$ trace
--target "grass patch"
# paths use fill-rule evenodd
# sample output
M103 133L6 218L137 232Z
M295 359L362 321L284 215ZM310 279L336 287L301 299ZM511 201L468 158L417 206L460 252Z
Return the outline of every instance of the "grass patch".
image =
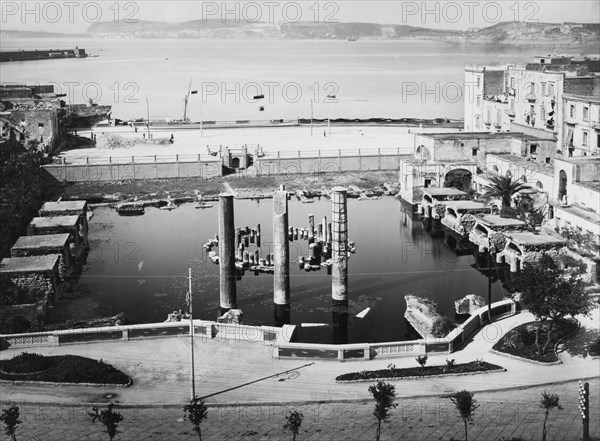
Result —
M62 383L83 383L106 384L128 384L130 380L127 375L110 365L102 362L83 357L71 355L57 356L46 356L35 354L24 353L7 360L0 361L0 379L12 381L38 381Z
M497 351L517 356L531 360L546 363L555 362L559 360L553 348L559 340L568 336L577 330L578 326L577 321L564 319L558 322L554 327L552 334L552 339L545 354L539 355L538 350L535 344L535 331L539 322L525 323L511 330L500 339L492 348ZM546 324L540 332L539 342L543 347L547 338L547 330L548 324Z
M354 372L341 375L335 378L338 381L347 381L370 380L385 378L425 377L429 376L453 374L464 373L470 373L483 372L504 369L500 366L482 361L474 361L468 363L434 366L403 368L399 369L395 368L390 368L370 371Z

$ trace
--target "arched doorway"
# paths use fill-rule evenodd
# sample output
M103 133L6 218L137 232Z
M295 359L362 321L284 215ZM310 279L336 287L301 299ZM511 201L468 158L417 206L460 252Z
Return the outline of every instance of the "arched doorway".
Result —
M238 157L234 157L233 159L232 157L232 161L231 163L233 168L239 168L240 166L240 159Z
M468 191L471 187L472 177L472 173L468 170L459 168L450 171L446 174L444 182L444 187L452 187L464 191Z
M560 170L559 175L559 184L558 197L559 201L562 201L567 195L567 176L565 171L564 170Z

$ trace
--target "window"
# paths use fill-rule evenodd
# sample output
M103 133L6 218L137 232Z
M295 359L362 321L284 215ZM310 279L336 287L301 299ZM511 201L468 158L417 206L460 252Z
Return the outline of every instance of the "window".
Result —
M479 129L480 129L481 125L480 122L480 118L478 115L476 118L476 128Z
M542 95L546 96L547 88L547 83L542 81L541 86Z
M514 77L510 77L510 88L514 89L515 87L515 79Z
M478 108L479 107L481 106L481 96L477 96L476 104Z
M575 116L575 105L571 104L569 107L569 116L570 118L574 118Z
M549 94L550 96L554 96L555 92L555 84L553 83L549 83Z
M531 144L530 147L530 154L535 154L537 153L537 149L538 145L536 144Z
M588 133L587 131L583 131L582 144L583 146L587 146L588 144Z
M532 82L531 84L530 82L529 93L533 95L534 93L535 95L535 83Z
M478 150L477 148L473 148L472 151L472 156L477 156Z
M588 106L584 106L583 109L583 121L588 122L589 120L589 108Z
M477 88L480 88L481 86L481 78L479 75L477 78Z
M424 186L425 188L429 188L431 184L431 179L425 179L424 182Z

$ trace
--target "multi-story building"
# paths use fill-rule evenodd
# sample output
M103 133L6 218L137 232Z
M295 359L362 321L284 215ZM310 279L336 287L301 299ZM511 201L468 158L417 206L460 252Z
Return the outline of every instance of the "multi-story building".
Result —
M571 58L537 57L536 62L522 66L508 65L504 67L465 67L465 131L486 131L494 133L512 131L524 133L543 138L550 136L558 140L562 137L563 126L558 122L564 120L562 101L564 94L589 95L600 95L600 76L596 74L596 60L586 58L573 63Z
M558 149L565 157L592 156L600 155L600 94L595 96L584 96L578 95L566 94L563 96L562 105L564 118L562 130L563 136L558 140L559 144Z

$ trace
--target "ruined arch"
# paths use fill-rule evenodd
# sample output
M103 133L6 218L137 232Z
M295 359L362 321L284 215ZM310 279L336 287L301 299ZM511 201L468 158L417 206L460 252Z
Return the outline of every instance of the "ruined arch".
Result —
M444 181L444 187L451 187L455 188L459 190L466 191L471 188L472 178L472 173L468 170L460 168L449 171L445 176Z
M426 146L422 145L419 145L416 150L416 154L417 158L422 159L429 160L431 159L431 155L429 150Z

